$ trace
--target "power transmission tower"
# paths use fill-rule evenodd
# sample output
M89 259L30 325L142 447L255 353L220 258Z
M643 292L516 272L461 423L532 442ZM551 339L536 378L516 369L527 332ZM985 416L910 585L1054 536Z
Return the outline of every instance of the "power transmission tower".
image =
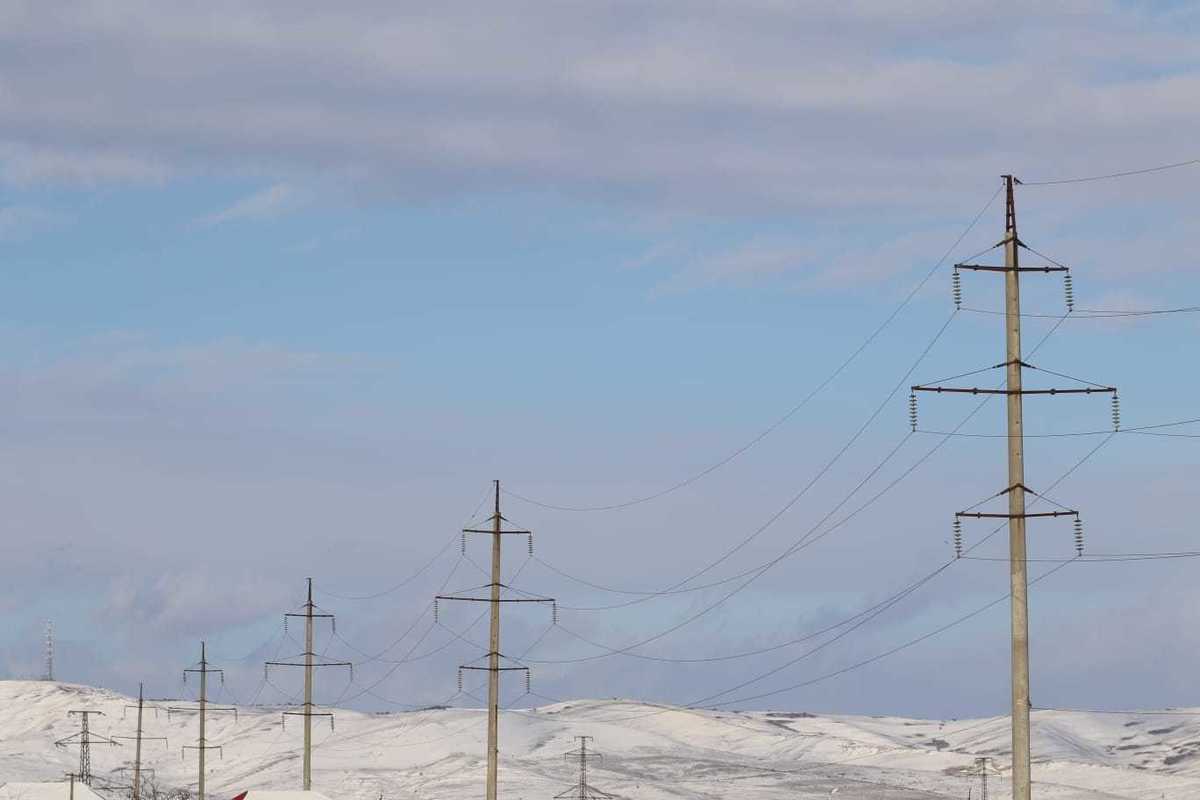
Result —
M588 743L594 738L590 736L575 736L575 740L579 742L579 747L563 755L566 761L578 761L579 775L577 784L571 788L555 796L554 800L611 800L614 796L591 786L588 781L588 768L589 762L602 760L602 754L588 750Z
M53 622L46 619L44 631L44 657L45 661L44 676L45 681L54 681L54 651Z
M533 551L533 533L527 530L504 530L504 523L509 522L500 512L500 483L497 479L494 483L494 511L490 519L492 528L463 528L463 548L465 553L467 534L483 534L491 536L491 582L484 587L489 589L489 597L484 598L464 595L436 595L434 602L435 622L438 615L438 600L490 603L489 651L486 655L487 666L460 665L458 679L460 691L462 687L462 672L467 670L488 672L488 726L486 800L496 800L498 765L499 680L501 672L514 671L525 671L527 691L530 685L530 669L503 655L500 649L500 609L502 603L532 603L551 604L554 618L557 622L557 609L554 598L532 596L519 591L520 597L502 597L502 590L512 589L501 582L502 537L506 535L527 536L529 552Z
M975 765L979 768L980 784L980 800L988 800L988 763L990 759L986 757L980 757L975 759Z
M206 733L207 714L232 712L237 719L237 709L233 707L217 707L209 706L207 697L208 675L216 673L224 683L224 670L210 666L206 656L206 644L201 641L201 656L197 666L183 670L183 679L186 684L188 674L198 674L200 682L198 704L197 708L179 707L168 707L168 716L177 713L198 713L199 727L197 745L184 745L183 751L191 749L198 752L198 781L197 800L205 800L206 757L208 750L217 750L219 757L223 757L223 748L219 745L209 745Z
M1079 512L1062 506L1030 489L1025 483L1024 454L1023 398L1027 395L1111 394L1114 431L1119 429L1119 404L1116 387L1105 386L1036 367L1022 360L1020 274L1063 272L1067 314L1073 309L1073 292L1069 268L1054 261L1052 265L1020 266L1020 250L1032 250L1017 235L1014 189L1021 181L1010 175L1004 176L1006 199L1004 238L993 247L1004 246L1005 264L1000 266L959 263L954 265L953 286L956 306L961 307L960 271L997 272L1005 275L1006 362L991 368L1007 370L1004 388L991 388L925 385L913 386L910 398L910 420L916 429L916 392L1006 395L1008 486L991 499L1007 496L1007 513L959 512L955 515L954 540L956 555L962 556L961 519L966 518L1007 518L1010 537L1012 740L1013 800L1030 800L1031 787L1029 643L1028 636L1028 584L1026 538L1026 520L1032 517L1074 517L1076 553L1082 555L1083 540ZM1028 368L1087 385L1077 388L1025 389L1022 372ZM1058 510L1036 513L1026 512L1026 493L1055 505Z
M303 789L307 791L311 790L312 744L312 718L316 716L329 717L332 731L333 723L333 714L329 712L314 712L313 706L314 667L349 667L353 678L353 662L328 662L314 652L314 620L328 618L336 631L335 615L328 613L318 613L312 597L312 578L307 578L307 600L301 613L288 613L284 615L285 631L288 618L299 617L305 619L305 651L300 656L304 661L269 661L264 664L264 680L270 666L304 667L304 693L303 710L299 712L289 711L283 712L284 716L302 716L304 720L303 777ZM322 658L320 664L314 659Z
M140 800L143 769L141 765L142 759L142 746L144 741L162 741L165 747L169 746L166 737L144 737L143 721L144 703L144 689L143 684L139 684L139 694L136 706L126 705L124 709L137 708L137 724L135 733L131 736L114 736L115 739L135 740L135 755L132 773L132 800ZM157 707L151 707L157 717ZM153 773L153 769L145 771Z
M76 733L55 742L55 746L64 749L73 745L78 746L80 751L79 766L77 776L82 783L91 786L93 777L91 767L91 745L96 744L120 747L120 743L106 737L92 734L89 722L91 716L103 716L104 712L92 710L69 710L68 716L79 716L81 721L81 730Z

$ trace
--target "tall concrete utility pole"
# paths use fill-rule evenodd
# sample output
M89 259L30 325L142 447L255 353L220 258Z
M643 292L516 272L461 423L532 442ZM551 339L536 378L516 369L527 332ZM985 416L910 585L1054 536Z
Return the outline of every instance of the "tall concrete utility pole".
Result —
M1076 555L1082 555L1083 540L1079 513L1029 489L1024 478L1023 400L1026 395L1111 394L1114 431L1119 428L1119 408L1116 388L1041 369L1022 360L1020 274L1063 272L1068 315L1073 308L1073 293L1069 269L1058 263L1024 267L1020 265L1020 249L1031 250L1018 236L1015 205L1015 187L1021 181L1008 174L1004 178L1005 198L1005 230L1003 239L994 247L1004 247L1004 266L959 263L954 266L954 297L956 306L961 308L962 295L959 271L1002 272L1005 280L1005 339L1006 361L992 368L1006 368L1005 388L913 385L910 406L911 422L916 429L916 392L1005 395L1007 406L1007 487L988 500L1007 495L1007 512L993 513L968 510L955 513L954 544L956 555L962 556L961 519L966 518L996 518L1008 521L1011 612L1012 785L1014 800L1031 800L1030 689L1026 522L1033 517L1074 517ZM1025 389L1023 380L1026 368L1078 382L1082 387ZM1027 512L1027 493L1054 506L1056 510L1033 513ZM987 369L958 376L965 377Z
M1005 263L1005 293L1007 417L1010 558L1011 626L1012 773L1014 800L1029 800L1031 795L1030 698L1028 612L1028 591L1023 424L1023 388L1021 336L1019 255L1014 193L1014 177L1009 175L1005 177L1006 197L1006 227L1004 241Z
M142 746L144 741L162 741L165 746L168 740L164 737L144 737L143 721L144 717L144 685L139 683L139 694L136 706L126 706L126 711L130 708L136 708L137 714L137 721L136 730L133 736L114 736L115 739L135 740L135 755L132 773L132 800L141 800L142 777L143 773L142 764ZM157 716L157 707L152 707Z
M490 607L489 652L485 655L487 666L465 665L459 667L459 688L462 689L462 671L467 670L488 671L487 771L486 776L486 800L497 800L498 761L499 757L499 680L501 671L525 671L528 690L530 678L529 668L522 665L505 666L510 660L501 651L500 621L501 603L539 603L552 605L554 618L557 622L557 609L553 598L533 596L502 584L502 537L506 535L527 536L529 551L532 555L533 533L527 530L505 530L504 523L508 521L500 512L500 481L494 482L494 506L490 528L463 528L465 550L466 534L482 534L491 536L491 580L488 586L489 596L485 598L459 595L439 595L435 597L434 606L435 622L438 618L438 600L477 602L488 602ZM502 589L509 589L521 596L515 597L502 597Z
M206 644L202 640L200 661L196 667L185 669L183 673L185 683L189 674L199 675L199 693L197 708L181 707L168 707L168 715L179 713L197 713L199 721L199 733L196 745L184 745L183 750L196 750L198 755L198 769L197 800L205 800L206 758L209 750L217 750L219 755L223 755L223 748L218 745L210 745L207 736L207 718L210 713L232 712L237 719L237 709L233 707L218 707L210 706L208 700L208 675L217 674L220 680L224 682L224 670L210 666L206 656Z
M353 664L349 662L315 661L319 657L314 650L314 620L319 619L329 619L334 626L334 614L319 612L313 601L313 578L307 578L307 599L301 612L284 614L285 629L289 618L305 618L305 652L300 656L304 660L274 661L266 662L264 666L264 678L271 666L304 667L304 694L303 707L300 712L288 711L283 716L303 716L304 734L302 779L303 791L310 791L312 787L312 721L315 716L328 717L332 728L333 722L333 714L328 712L315 712L313 700L314 680L314 667L348 667L353 674Z

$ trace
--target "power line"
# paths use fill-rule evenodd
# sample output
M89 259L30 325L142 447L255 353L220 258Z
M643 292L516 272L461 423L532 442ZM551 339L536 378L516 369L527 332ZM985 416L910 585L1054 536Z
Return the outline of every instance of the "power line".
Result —
M868 665L929 639L952 627L974 617L1006 599L1009 594L949 624L890 650L832 673L817 678L801 685L805 686L837 676ZM1059 485L1088 461L1101 449L1112 440L1117 433L1111 430L1107 436L1048 486L1045 491L1050 492ZM1039 351L1062 324L1063 319L1059 319L1057 323L1048 330L1030 351L1030 355ZM984 397L960 423L958 427L962 427L991 400L991 395ZM981 546L996 533L1004 528L1002 524L965 551L968 553ZM909 473L931 455L950 438L945 437L919 461L910 468ZM1066 564L1060 564L1029 583L1033 585L1063 568ZM757 699L756 696L715 704L720 706ZM636 719L645 716L650 716L664 712L656 711L648 714L635 715L620 719ZM797 685L762 696L781 693L801 686ZM1035 496L1033 503L1045 499L1044 495ZM903 474L893 485L904 477ZM699 705L698 701L690 705ZM878 498L878 493L873 500Z
M589 506L572 506L542 501L504 489L505 493L519 500L545 509L569 512L593 512L623 509L658 499L681 489L703 478L731 462L751 449L788 421L848 368L891 324L910 303L975 227L1001 192L998 188L951 245L901 301L895 309L866 337L863 342L820 383L782 416L746 443L710 466L660 491L623 502Z
M1151 430L1200 423L1200 418L1189 418L1181 420L1130 427L1123 426L1116 434L1143 434ZM1111 427L1106 429L1037 434L1023 433L1024 438L1059 438L1110 435L1114 432ZM995 434L950 432L918 428L915 432L925 434L966 438L1008 438L1009 434ZM1186 434L1161 434L1165 435L1177 435L1189 438L1200 435Z
M1141 175L1192 166L1200 165L1200 158L1184 161L1138 169L1095 175L1077 177L1029 181L1025 180L1018 181L1021 185L1030 186L1045 186L1081 183Z
M1119 309L1076 309L1069 315L1069 319L1102 319L1151 316L1177 314L1187 314L1200 312L1200 306L1186 306L1180 307L1136 310L1132 309L1123 310ZM975 308L963 306L960 310L973 313L1000 316L1004 316L1006 312L997 310ZM1022 318L1056 318L1060 315L1052 314L1023 312L1018 315Z
M714 704L719 707L748 702L810 686L867 666L937 636L974 618L1009 599L1010 592L927 633L909 640L897 646L847 666L802 682L778 689ZM1061 570L1070 562L1056 566L1029 582L1031 587Z
M1034 707L1034 711L1044 712L1049 711L1075 713L1123 715L1138 716L1182 716L1195 717L1200 716L1200 711L1187 711L1175 709L1155 710L1120 710L1091 708Z
M668 594L680 593L723 585L768 569L797 550L806 545L805 540L833 514L826 514L826 517L797 542L785 550L780 556L727 578L684 590L680 588L719 564L759 535L776 520L811 487L811 483L794 496L784 508L777 512L763 525L717 561L709 564L701 570L663 590L645 593L647 599ZM949 440L951 435L947 435L899 477L850 515L837 523L834 528L840 527L892 489L899 481L904 479L931 457ZM888 397L876 410L855 436L860 435L865 428L880 412L886 403L916 368L944 331L946 326L944 325L918 358L902 377ZM860 483L835 507L834 511L843 505L875 474L887 463L907 440L907 435L880 463L876 465ZM601 586L576 577L538 558L541 563L561 575L575 581L606 591L617 593L642 594L637 592L629 592ZM644 601L642 598L623 603L596 607L579 607L561 606L564 610L589 611L610 610L630 606ZM1060 327L1066 318L1064 313L1029 352L1030 356L1038 352ZM985 396L983 400L960 422L951 433L955 433L967 424L983 407L990 400L990 396ZM853 443L853 439L840 451L844 452ZM831 529L817 538L822 538L832 532ZM953 313L947 323L953 319ZM832 462L825 467L832 467ZM711 607L700 614L706 613ZM840 452L834 459L840 457Z
M849 439L817 472L808 482L756 529L714 561L669 587L665 591L647 595L647 598L675 592L723 563L748 545L773 525L809 492L839 461L878 418L887 405L942 337L955 317L953 312L929 341L915 360L883 399ZM855 493L883 468L908 440L906 435L884 459L871 470L868 474L819 525L853 497ZM757 572L760 568L756 567L731 578L719 582L715 585L723 584ZM632 605L645 600L635 600L603 609ZM773 565L777 559L760 566L763 571ZM580 608L570 610L585 610Z

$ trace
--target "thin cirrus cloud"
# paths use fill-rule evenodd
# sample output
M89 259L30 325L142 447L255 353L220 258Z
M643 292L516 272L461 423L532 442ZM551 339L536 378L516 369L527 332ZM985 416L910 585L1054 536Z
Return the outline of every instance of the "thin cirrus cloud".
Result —
M278 183L244 197L225 208L199 218L196 222L197 227L212 227L233 222L271 219L298 210L309 202L309 196L304 192L286 183Z

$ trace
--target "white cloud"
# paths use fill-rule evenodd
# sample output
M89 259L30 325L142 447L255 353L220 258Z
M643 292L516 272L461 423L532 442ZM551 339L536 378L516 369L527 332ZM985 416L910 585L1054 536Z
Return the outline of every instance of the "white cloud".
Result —
M300 208L308 201L307 195L286 183L279 183L254 193L239 200L224 209L201 218L197 223L203 226L213 226L230 222L274 218Z
M66 20L54 4L25 4L2 13L0 47L10 54L0 89L0 122L10 143L1 157L8 180L139 179L190 170L268 174L283 182L318 173L395 193L423 196L501 187L637 198L663 208L778 211L817 207L947 208L962 199L958 192L1004 170L1053 175L1193 157L1200 126L1190 109L1200 88L1193 10L1160 15L1101 0L1053 4L907 3L648 2L483 4L461 0L421 10L370 0L337 4L220 1L182 8L135 0L78 0Z

